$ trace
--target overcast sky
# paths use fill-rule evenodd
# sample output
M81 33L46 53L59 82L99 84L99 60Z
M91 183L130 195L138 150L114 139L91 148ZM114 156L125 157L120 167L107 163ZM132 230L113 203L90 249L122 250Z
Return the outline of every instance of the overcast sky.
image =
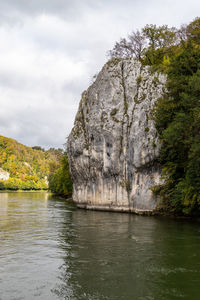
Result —
M46 148L53 147L62 147L65 142L66 136L70 133L82 91L88 88L94 74L98 72L106 61L106 53L120 37L124 37L133 30L140 29L147 24L178 26L184 23L188 23L198 16L200 9L200 0L182 0L61 0L0 0L0 134L16 139L20 142L30 146L39 145Z

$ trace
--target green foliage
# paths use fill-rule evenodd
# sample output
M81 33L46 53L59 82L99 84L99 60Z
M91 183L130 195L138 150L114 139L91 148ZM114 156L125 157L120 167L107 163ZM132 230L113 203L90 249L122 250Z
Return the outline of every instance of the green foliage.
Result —
M197 45L200 45L200 18L197 17L194 21L189 24L186 29L187 35L190 39L191 40Z
M127 179L122 181L121 180L120 185L124 188L125 188L128 193L131 189L131 184L130 180Z
M137 78L137 85L141 85L140 84L142 81L142 76L140 74Z
M142 30L143 33L148 42L148 47L145 49L143 57L143 63L149 65L154 66L156 70L157 69L165 72L170 62L170 57L172 57L177 48L176 46L176 42L177 38L176 33L177 30L174 27L170 28L166 25L161 26L151 25L153 24L149 25L146 25Z
M12 139L6 137L0 136L0 167L5 171L9 172L10 176L8 180L4 181L0 181L0 189L17 190L35 190L48 189L47 178L50 172L50 168L52 164L57 165L62 155L62 149L54 149L52 148L46 151L39 146L32 147L28 147L23 145Z
M117 107L116 109L115 107L110 113L111 116L115 116L118 111Z
M35 182L34 177L31 181L31 179L24 181L18 178L9 178L8 180L4 181L1 180L0 183L0 190L47 190L48 188L48 186L45 180L43 179L36 181Z
M156 25L150 24L151 25L146 25L142 30L143 33L146 38L148 39L149 43L149 47L156 50L157 49L163 49L172 45L176 42L176 28L173 28L175 27L170 28L166 25L164 25L157 27Z
M175 27L170 28L166 25L158 26L152 24L144 26L141 31L133 32L128 37L128 39L123 38L118 42L116 42L114 48L108 52L111 59L109 62L110 63L114 60L122 58L126 58L135 57L141 61L145 65L149 65L153 67L153 70L167 72L170 61L173 56L179 51L178 38L178 31ZM142 78L138 77L138 84L140 84Z
M72 183L70 173L68 160L67 153L65 152L62 157L59 164L56 169L50 171L49 178L48 177L49 183L49 187L52 192L60 195L67 196L71 196L72 194Z
M45 149L39 146L33 146L32 149L38 150L45 151Z
M200 19L197 19L186 27L187 36L186 40L179 45L179 52L172 58L168 67L168 80L167 87L168 91L163 98L158 101L155 107L154 116L155 124L162 142L162 146L160 154L160 161L162 166L165 183L159 190L159 194L163 197L163 208L176 214L195 215L200 213L200 49L199 45L200 27ZM158 189L153 192L158 192Z

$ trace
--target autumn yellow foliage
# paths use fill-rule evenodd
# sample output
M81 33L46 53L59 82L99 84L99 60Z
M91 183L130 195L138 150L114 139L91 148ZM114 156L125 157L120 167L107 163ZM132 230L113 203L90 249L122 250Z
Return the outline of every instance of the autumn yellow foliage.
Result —
M2 136L0 136L0 168L8 172L10 177L7 181L0 180L0 189L7 189L16 190L20 189L25 190L35 190L48 189L48 184L47 180L50 170L52 164L56 165L59 164L60 159L62 156L62 149L54 149L52 148L46 151L45 151L40 147L29 147L19 143L16 140Z

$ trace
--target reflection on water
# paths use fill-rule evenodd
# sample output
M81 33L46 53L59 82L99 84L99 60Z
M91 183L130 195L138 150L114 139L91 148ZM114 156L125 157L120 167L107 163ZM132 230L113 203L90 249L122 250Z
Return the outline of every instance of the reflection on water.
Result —
M176 221L151 217L144 217L126 214L77 210L72 203L52 197L46 193L0 193L0 299L63 299L78 300L86 299L90 300L117 299L131 300L136 299L199 299L200 288L198 284L200 279L200 228L199 223L191 223L183 221Z

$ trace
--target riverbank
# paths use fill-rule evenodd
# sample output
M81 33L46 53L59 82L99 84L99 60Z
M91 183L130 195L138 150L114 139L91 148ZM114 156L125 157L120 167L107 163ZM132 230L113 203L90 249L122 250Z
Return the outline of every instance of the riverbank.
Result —
M54 194L47 190L0 190L0 193L23 193L21 192L26 193L43 193Z

